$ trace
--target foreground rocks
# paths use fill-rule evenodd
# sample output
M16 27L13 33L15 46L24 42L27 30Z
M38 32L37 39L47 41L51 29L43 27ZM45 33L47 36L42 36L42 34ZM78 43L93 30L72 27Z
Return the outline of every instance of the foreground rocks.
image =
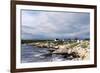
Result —
M87 47L84 48L80 45L83 45L83 43L80 43L76 45L77 46L72 47L69 45L67 45L59 46L59 49L56 50L52 53L63 53L72 54L72 56L77 56L78 59L83 60L88 60L90 56L89 55L90 53L89 48L90 50L89 43L88 43ZM86 42L86 44L87 44L87 43ZM71 48L70 49L70 47L71 47ZM74 53L74 54L73 55L73 53Z
M81 41L83 42L79 42L64 44L60 44L56 45L52 43L51 44L51 45L47 43L33 43L33 45L41 48L49 48L49 50L51 53L52 54L63 54L65 58L66 57L69 57L73 59L71 60L89 60L90 56L89 57L90 53L90 50L89 52L90 46L89 41Z

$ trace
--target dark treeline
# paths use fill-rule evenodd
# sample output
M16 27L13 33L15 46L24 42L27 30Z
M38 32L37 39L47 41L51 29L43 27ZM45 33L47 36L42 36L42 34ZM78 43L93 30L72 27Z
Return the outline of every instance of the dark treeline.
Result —
M27 43L39 42L43 42L52 41L54 40L21 40L21 42L22 44Z
M22 44L27 43L33 43L36 42L34 43L39 42L48 42L46 41L50 42L54 42L54 40L21 40L21 42ZM55 42L63 43L65 41L66 43L66 41L69 42L80 40L91 40L89 38L81 39L73 38L75 39L64 39L64 41L63 41L59 39L55 39L58 41Z

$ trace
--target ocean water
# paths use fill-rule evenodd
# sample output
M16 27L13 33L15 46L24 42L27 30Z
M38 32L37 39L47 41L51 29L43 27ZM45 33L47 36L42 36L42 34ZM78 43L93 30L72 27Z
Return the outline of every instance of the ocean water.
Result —
M35 46L24 44L22 44L21 49L21 62L24 63L37 62L47 62L60 61L64 61L68 59L63 56L65 55L57 54L51 54L49 48L40 48Z

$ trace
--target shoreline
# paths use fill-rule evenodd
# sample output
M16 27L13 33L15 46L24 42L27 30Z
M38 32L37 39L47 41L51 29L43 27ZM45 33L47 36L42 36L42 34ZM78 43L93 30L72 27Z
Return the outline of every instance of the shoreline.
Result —
M77 43L77 42L69 44L57 44L59 45L52 44L52 45L47 43L43 43L39 42L35 43L28 43L28 45L35 46L42 49L43 48L48 48L51 54L66 54L66 56L69 55L74 58L76 57L77 58L81 58L79 59L84 60L89 59L89 55L90 51L89 53L90 44L89 46L89 41L85 41L81 42ZM85 44L85 45L84 46L84 44ZM83 47L82 48L82 46L83 46Z

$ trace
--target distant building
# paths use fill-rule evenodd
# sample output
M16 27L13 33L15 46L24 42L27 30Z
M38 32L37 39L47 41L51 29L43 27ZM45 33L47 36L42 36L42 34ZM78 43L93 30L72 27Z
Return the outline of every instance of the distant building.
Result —
M81 40L77 40L77 43L81 42L79 41Z
M79 43L83 42L83 40L77 40L77 43Z
M65 41L65 39L61 40L64 41Z
M54 39L54 41L59 41L59 39Z

